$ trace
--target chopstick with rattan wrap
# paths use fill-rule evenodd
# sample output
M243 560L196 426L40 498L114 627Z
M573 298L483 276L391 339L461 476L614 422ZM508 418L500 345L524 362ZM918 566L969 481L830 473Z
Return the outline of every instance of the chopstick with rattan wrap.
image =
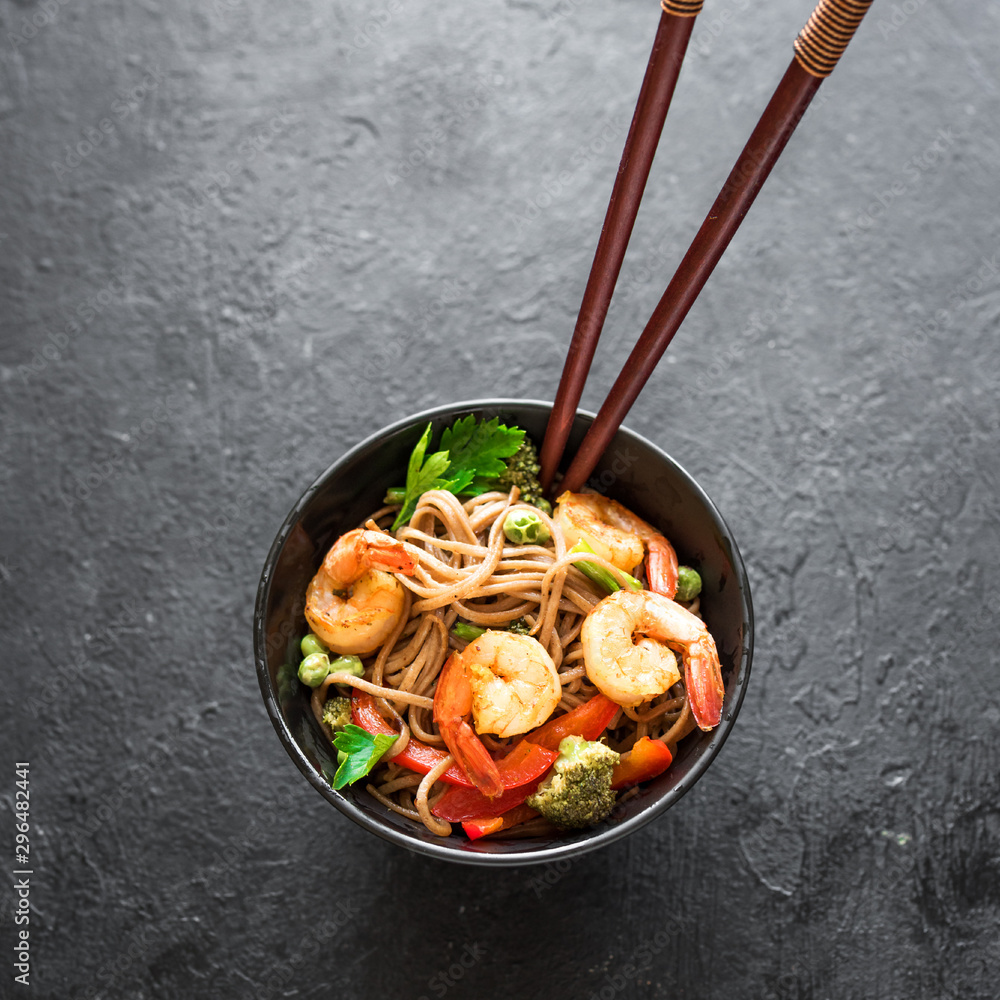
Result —
M697 14L701 9L703 0L661 0L662 12L611 196L540 454L542 488L549 488L564 450L614 291L656 150Z
M832 71L873 0L821 0L795 43L795 55L717 198L647 324L561 482L560 489L577 491L584 485L723 254L823 80Z
M703 4L703 0L661 0L661 7L664 13L670 14L679 17L695 17L701 11Z
M805 71L815 77L824 78L831 73L842 55L871 4L872 0L821 0L794 43L796 59Z

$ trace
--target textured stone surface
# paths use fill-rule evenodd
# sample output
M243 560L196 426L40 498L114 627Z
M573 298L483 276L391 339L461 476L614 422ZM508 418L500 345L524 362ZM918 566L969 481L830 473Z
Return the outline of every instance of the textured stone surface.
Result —
M998 420L998 13L996 5L879 1L796 135L629 421L697 475L737 531L751 575L759 625L753 678L738 726L712 770L677 808L627 841L568 866L497 872L456 868L411 856L358 830L307 788L273 735L251 669L250 616L260 565L282 516L316 472L379 425L435 403L494 394L552 398L657 17L655 3L314 2L0 1L0 359L4 761L32 761L32 997L417 997L992 998L1000 968L1000 775L997 629L1000 595ZM597 406L777 82L809 3L710 0L698 23L584 405ZM13 995L13 917L5 899L0 995ZM1 841L10 852L14 774L5 764Z

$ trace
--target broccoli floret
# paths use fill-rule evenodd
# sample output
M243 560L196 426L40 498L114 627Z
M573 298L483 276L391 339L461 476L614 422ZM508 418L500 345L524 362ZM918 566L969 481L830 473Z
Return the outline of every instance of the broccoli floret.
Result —
M508 469L498 477L499 488L508 490L515 485L519 487L521 500L539 508L548 514L552 510L551 505L544 497L539 478L540 466L535 445L526 434L519 449L506 462Z
M553 764L553 772L526 801L529 806L557 825L568 828L583 828L597 823L606 817L615 805L616 795L611 786L613 769L619 760L620 755L601 743L588 741L578 736L568 736L559 743L559 755Z
M325 703L322 721L329 726L333 732L338 732L351 722L351 701L349 697L332 697Z

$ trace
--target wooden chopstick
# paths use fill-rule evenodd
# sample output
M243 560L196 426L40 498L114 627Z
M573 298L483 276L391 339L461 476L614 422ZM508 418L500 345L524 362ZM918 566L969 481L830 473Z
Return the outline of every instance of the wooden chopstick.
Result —
M608 310L694 24L695 18L702 8L703 0L661 0L662 12L606 214L589 277L540 454L542 489L549 488L565 447Z
M717 198L642 333L563 478L560 488L577 492L586 482L728 245L823 80L832 72L873 0L820 0L796 41L794 57Z

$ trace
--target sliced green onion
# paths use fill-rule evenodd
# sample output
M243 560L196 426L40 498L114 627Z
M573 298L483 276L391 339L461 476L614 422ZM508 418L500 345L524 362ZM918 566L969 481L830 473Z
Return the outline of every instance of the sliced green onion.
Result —
M623 589L616 577L602 567L586 561L579 561L572 564L591 580L611 593ZM567 551L572 554L581 553L596 554L592 547L582 539ZM642 584L629 574L625 573L627 587L633 590L643 590Z
M475 626L471 624L462 622L458 622L452 627L451 634L460 639L470 641L477 639L484 634L487 630L486 628Z

